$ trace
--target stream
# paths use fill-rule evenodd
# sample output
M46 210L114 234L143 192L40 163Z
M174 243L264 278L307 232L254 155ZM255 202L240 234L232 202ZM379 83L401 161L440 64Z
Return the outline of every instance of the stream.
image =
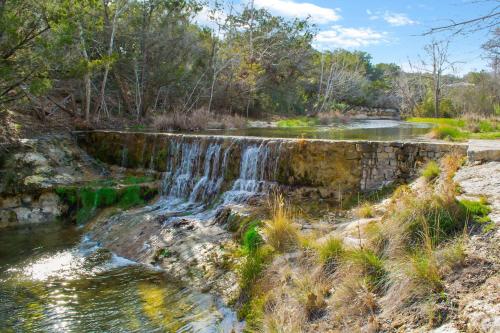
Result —
M92 242L77 228L68 224L56 222L48 225L4 229L0 234L0 332L214 332L229 331L236 319L234 313L221 305L219 301L209 295L196 292L174 281L159 270L141 265L115 255Z

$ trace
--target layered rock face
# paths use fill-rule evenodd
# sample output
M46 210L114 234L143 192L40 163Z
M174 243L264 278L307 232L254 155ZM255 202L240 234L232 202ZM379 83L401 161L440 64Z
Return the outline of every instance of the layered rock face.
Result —
M374 190L397 181L404 181L413 176L419 166L429 160L437 160L447 153L455 151L461 154L466 154L467 145L442 143L378 142L253 138L245 137L209 136L157 133L134 133L106 131L76 133L78 144L92 156L106 163L124 167L149 169L165 173L165 183L164 190L169 194L186 198L207 200L223 194L226 199L238 201L249 193L260 192L279 187L297 194L338 200L344 197L358 192Z
M18 143L0 152L0 227L37 223L50 222L55 220L65 213L66 208L64 204L56 194L55 189L60 186L77 183L96 178L99 171L85 152L78 148L70 136L58 136L54 135L36 139L22 140Z

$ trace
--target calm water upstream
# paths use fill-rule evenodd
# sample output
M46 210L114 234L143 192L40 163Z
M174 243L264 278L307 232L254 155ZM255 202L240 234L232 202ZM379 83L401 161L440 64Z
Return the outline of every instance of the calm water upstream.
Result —
M335 140L378 140L385 141L415 139L422 137L430 131L433 125L422 123L410 123L402 121L388 120L359 120L333 126L319 126L288 128L250 128L238 130L212 130L203 132L203 134L215 134L239 136L294 138L328 139Z
M139 265L106 251L87 239L75 227L56 223L49 226L0 230L0 332L225 332L235 319L234 314L222 306L211 296L194 292L172 281L160 271Z

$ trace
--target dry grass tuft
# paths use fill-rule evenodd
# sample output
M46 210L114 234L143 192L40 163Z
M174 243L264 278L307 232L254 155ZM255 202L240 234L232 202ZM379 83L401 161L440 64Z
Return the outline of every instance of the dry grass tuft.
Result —
M283 196L281 194L277 194L272 200L270 204L271 212L271 219L266 221L263 230L266 237L266 242L279 252L285 252L297 248L299 241L299 234L298 230L292 221L292 213L285 203Z
M373 206L373 205L368 202L366 202L356 209L356 215L360 218L371 218L375 216L375 210Z

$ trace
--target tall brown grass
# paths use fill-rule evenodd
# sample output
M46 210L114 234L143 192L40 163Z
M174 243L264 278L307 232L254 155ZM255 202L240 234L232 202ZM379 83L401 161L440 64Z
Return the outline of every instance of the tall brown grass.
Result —
M265 221L265 225L263 229L264 235L265 233L267 243L271 245L275 249L280 252L284 252L296 248L299 242L299 233L297 228L292 221L292 211L286 204L282 194L277 194L271 199L270 204L271 218Z
M213 112L209 112L207 108L201 108L188 112L175 112L158 115L153 120L153 128L157 130L167 131L170 130L191 130L191 131L207 129L231 129L244 128L246 125L246 119L238 115L217 114Z

